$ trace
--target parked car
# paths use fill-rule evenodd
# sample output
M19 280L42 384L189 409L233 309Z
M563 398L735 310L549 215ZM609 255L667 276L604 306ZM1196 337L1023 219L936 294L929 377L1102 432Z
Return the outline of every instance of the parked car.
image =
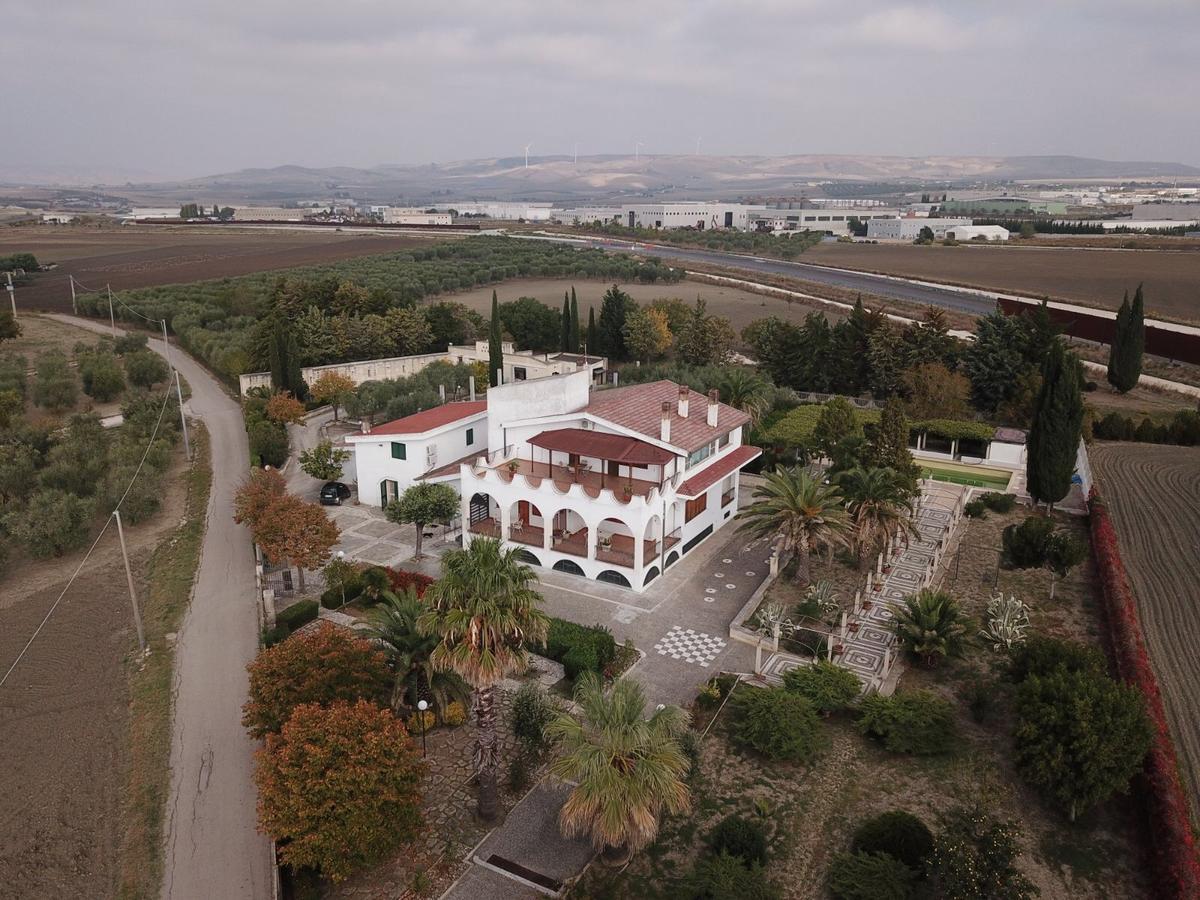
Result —
M341 482L331 481L324 484L320 492L320 501L322 505L340 505L351 496L351 492L347 485Z

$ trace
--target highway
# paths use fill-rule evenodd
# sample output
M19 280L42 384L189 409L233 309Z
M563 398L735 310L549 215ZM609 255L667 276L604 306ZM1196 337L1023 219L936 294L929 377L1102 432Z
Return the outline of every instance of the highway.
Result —
M657 244L601 238L577 238L544 234L533 236L515 234L511 236L566 243L610 251L635 253L640 255L656 257L676 263L698 263L738 269L760 274L788 276L856 292L868 293L922 305L932 305L971 315L986 315L994 310L996 301L993 297L964 288L937 286L929 283L804 263L755 257L727 252L676 247Z

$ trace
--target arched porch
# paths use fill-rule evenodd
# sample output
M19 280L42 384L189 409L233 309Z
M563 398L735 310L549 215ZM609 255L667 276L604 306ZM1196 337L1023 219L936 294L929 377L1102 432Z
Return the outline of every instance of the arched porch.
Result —
M495 499L485 492L477 492L469 498L466 522L467 530L473 534L497 538L502 536L500 507Z

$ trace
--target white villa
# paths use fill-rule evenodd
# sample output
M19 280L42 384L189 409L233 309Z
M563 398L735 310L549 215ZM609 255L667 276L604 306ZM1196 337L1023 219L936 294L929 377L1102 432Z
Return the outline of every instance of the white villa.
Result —
M737 509L739 470L761 454L760 449L742 444L742 430L750 419L744 412L669 381L594 391L592 371L584 367L576 372L501 385L489 390L485 401L449 403L345 438L354 449L360 502L385 504L417 480L453 483L462 497L463 542L483 534L520 548L528 563L642 590L668 567L733 518Z

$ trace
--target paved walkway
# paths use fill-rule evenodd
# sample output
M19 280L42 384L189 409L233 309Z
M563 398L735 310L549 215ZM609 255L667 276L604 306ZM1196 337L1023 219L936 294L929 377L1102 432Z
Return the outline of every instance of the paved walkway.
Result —
M903 607L905 598L925 586L932 562L941 559L938 547L949 541L960 518L962 499L969 489L958 485L925 482L915 522L917 533L893 560L879 590L864 591L862 608L848 617L846 636L842 642L844 650L837 662L858 675L867 691L879 690L889 694L895 686L897 649L894 631L895 611ZM805 662L787 654L773 654L763 666L769 681L778 682L786 671Z

